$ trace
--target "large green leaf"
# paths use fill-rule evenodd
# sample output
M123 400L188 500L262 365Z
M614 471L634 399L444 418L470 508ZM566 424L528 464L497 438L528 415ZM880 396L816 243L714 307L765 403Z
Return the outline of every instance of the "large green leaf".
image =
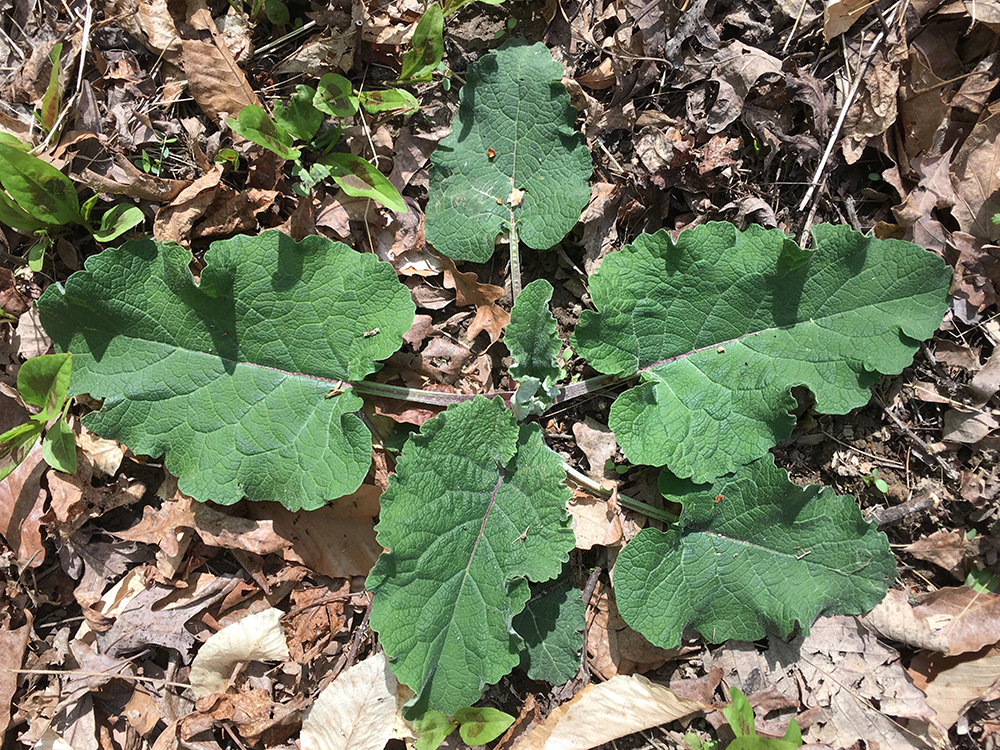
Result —
M406 444L383 497L377 540L386 548L368 578L368 587L375 595L370 619L399 679L418 692L410 711L417 714L431 708L449 714L478 700L485 685L494 683L518 664L522 641L512 628L512 620L524 607L529 595L528 580L545 581L557 575L575 543L564 506L570 494L563 484L562 460L543 445L538 425L517 425L500 399L481 399L450 406L446 412L429 421Z
M617 398L609 422L628 458L635 463L666 466L677 475L708 482L763 454L792 431L793 386L806 385L815 394L817 411L842 414L866 403L879 373L896 374L910 363L919 341L931 337L945 313L950 271L941 259L908 242L869 238L846 227L819 226L814 229L814 252L804 251L779 231L752 226L742 233L729 224L713 223L683 232L675 244L666 231L644 236L609 257L591 279L590 290L598 312L584 311L575 333L575 348L600 372L627 376L642 371L642 384Z
M38 302L42 323L59 351L73 351L75 358L70 393L88 392L106 401L102 410L84 419L89 428L147 455L166 454L166 466L180 478L180 489L197 498L232 504L245 495L253 500L278 500L290 508L315 508L358 487L370 466L371 436L356 414L362 399L337 381L356 381L379 368L376 362L395 351L412 322L414 307L408 292L389 265L316 235L297 243L283 234L271 230L256 237L238 237L211 245L198 283L190 272L191 253L179 246L148 241L131 242L87 259L85 270L71 275L64 288L52 284Z
M678 646L685 628L696 628L708 641L756 640L771 632L786 637L797 624L805 633L819 615L863 613L882 600L895 574L895 562L885 535L864 521L853 497L836 495L832 489L814 485L803 488L792 483L769 454L711 485L697 485L664 472L659 488L669 500L684 504L680 520L665 532L650 528L644 529L621 551L613 577L619 612L628 624L656 645L667 648Z
M492 255L496 236L514 226L521 241L533 249L546 249L558 243L576 223L590 196L591 158L581 135L573 130L576 113L561 82L563 71L543 45L526 46L522 40L508 43L469 66L451 134L442 140L431 157L429 195L426 213L427 239L437 250L453 258L485 263Z

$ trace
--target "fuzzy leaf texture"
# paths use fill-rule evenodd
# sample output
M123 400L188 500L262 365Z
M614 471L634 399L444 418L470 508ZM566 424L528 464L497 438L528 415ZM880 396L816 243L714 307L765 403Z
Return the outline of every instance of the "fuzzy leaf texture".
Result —
M75 354L70 394L88 393L106 402L83 422L98 435L122 442L139 454L166 455L166 467L179 478L180 490L199 499L233 504L245 495L252 500L278 500L291 509L320 507L325 501L352 492L360 485L370 465L371 435L356 414L363 402L354 392L333 387L339 381L355 381L378 369L377 361L395 351L412 322L415 306L390 265L315 235L297 243L280 232L268 231L256 237L237 237L211 245L198 283L190 272L191 253L179 246L145 241L130 242L92 257L63 286L52 284L37 303L42 323L58 350Z
M762 455L791 433L794 424L792 386L805 385L814 393L818 412L841 414L866 403L879 373L896 374L910 363L920 341L934 334L946 310L950 272L943 260L909 242L869 238L846 227L816 226L813 252L803 250L781 232L752 226L742 233L730 224L713 223L683 232L675 244L666 231L639 237L636 242L609 256L589 282L597 312L584 311L575 333L575 349L602 373L629 376L641 371L641 383L618 398L608 420L630 462L667 467L675 474L701 483L715 479Z
M581 592L568 582L549 590L550 584L540 584L534 587L540 590L536 598L532 598L514 621L515 630L524 638L527 645L522 657L522 664L531 679L547 681L554 685L561 685L576 675L580 667L580 654L583 642L581 634L585 624L586 606L582 599Z
M496 682L518 664L523 643L512 627L512 619L523 610L529 596L529 581L544 581L558 575L575 542L565 509L568 496L560 458L543 445L540 429L534 423L518 426L500 399L479 399L454 406L428 422L406 444L382 501L377 540L386 548L368 577L367 588L375 593L370 620L390 658L394 674L418 693L407 709L411 716L430 709L449 714L478 700L485 686Z
M437 250L455 259L485 262L492 256L496 237L513 225L521 241L533 249L547 249L558 243L577 222L590 197L591 158L582 135L573 130L577 114L561 82L564 71L542 44L527 46L522 40L511 41L469 66L451 134L442 140L431 157L428 203L426 211L427 240Z
M515 301L504 339L512 357L511 374L519 383L512 405L516 418L521 419L531 414L541 414L551 406L559 390L555 383L565 375L558 359L561 343L558 337L556 321L548 306L553 293L553 286L545 279L538 279L525 287Z
M857 614L873 608L882 599L895 575L895 562L885 535L863 520L853 496L837 496L832 489L814 485L803 488L792 483L769 454L711 485L697 485L664 472L659 485L666 499L683 504L682 517L665 532L650 528L644 529L622 550L615 567L614 582L619 611L627 623L656 645L668 649L679 645L685 628L694 628L712 643L732 639L753 641L773 632L785 638L797 624L806 634L818 615Z

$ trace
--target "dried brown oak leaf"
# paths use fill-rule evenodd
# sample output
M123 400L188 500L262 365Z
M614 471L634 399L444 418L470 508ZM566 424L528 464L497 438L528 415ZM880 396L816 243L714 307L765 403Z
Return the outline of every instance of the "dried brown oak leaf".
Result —
M472 342L481 331L487 331L492 343L496 342L510 321L510 314L494 303L504 296L504 288L495 285L480 283L475 273L458 271L453 261L442 256L442 263L445 267L444 276L444 287L456 290L456 306L476 306L476 314L467 331L468 339Z

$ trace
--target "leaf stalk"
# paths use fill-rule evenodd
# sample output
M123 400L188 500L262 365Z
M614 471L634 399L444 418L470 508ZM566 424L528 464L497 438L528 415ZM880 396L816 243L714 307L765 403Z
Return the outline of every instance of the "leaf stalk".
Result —
M618 493L616 497L617 502L622 506L656 520L666 523L672 523L678 520L675 515L665 510L653 506L625 495ZM570 479L585 489L606 499L611 498L613 493L602 485L571 466L564 460L563 467Z

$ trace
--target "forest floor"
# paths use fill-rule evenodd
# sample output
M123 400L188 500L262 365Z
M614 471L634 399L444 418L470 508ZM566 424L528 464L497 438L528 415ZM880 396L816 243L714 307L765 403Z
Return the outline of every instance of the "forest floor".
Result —
M592 197L575 230L552 251L524 253L523 275L553 281L553 309L564 343L590 300L587 281L603 259L642 233L680 230L711 221L779 228L807 247L810 227L826 222L922 245L955 268L950 311L904 373L881 379L868 406L843 416L818 415L802 391L796 431L773 452L797 484L822 483L857 498L866 517L888 535L900 574L878 616L823 618L797 645L802 660L785 664L778 639L710 644L693 635L672 652L654 647L621 620L604 571L587 605L585 673L563 686L539 683L517 670L487 691L482 702L519 718L498 748L526 747L527 732L588 683L638 673L712 707L726 706L732 686L749 696L761 735L780 737L795 716L807 741L835 748L1000 747L1000 463L1000 322L997 318L1000 222L1000 4L995 0L754 0L533 0L467 4L445 19L444 65L432 81L408 86L421 108L407 115L361 112L345 125L341 142L389 176L410 210L403 216L319 183L306 198L296 193L289 165L227 129L224 116L255 99L268 108L326 73L341 73L364 91L392 85L425 5L418 0L269 0L253 21L248 0L0 0L0 131L39 147L33 152L71 176L82 198L139 206L146 220L121 240L144 233L190 247L198 259L212 241L275 227L293 235L322 234L390 262L413 293L418 323L380 375L409 387L476 394L511 389L509 354L500 339L512 303L504 253L456 268L423 243L429 156L452 122L466 67L512 37L544 43L559 62L593 161ZM325 686L378 650L364 578L381 550L372 530L393 457L383 450L346 517L342 505L306 516L269 503L218 507L185 499L159 461L87 432L77 419L97 404L79 398L71 411L81 466L74 476L48 469L37 447L0 486L0 728L4 750L27 747L115 750L296 747L304 714ZM36 272L26 264L35 238L1 225L0 432L26 418L15 389L20 364L51 349L31 302L101 249L87 233L58 233ZM656 493L656 470L629 466L607 428L614 390L548 413L542 422L554 448L583 473L640 500ZM221 628L271 606L281 610L290 656L276 668L251 664L225 694L195 701L186 685L197 647ZM680 721L622 732L606 749L684 748L685 733L725 743L732 735L720 711L709 709ZM577 587L646 521L627 510L614 533L573 552ZM422 405L378 402L372 415L417 426L435 413ZM616 516L581 490L574 498L578 526ZM929 637L926 622L948 622L945 647ZM589 376L579 357L568 358L571 373ZM54 77L51 52L62 43Z

